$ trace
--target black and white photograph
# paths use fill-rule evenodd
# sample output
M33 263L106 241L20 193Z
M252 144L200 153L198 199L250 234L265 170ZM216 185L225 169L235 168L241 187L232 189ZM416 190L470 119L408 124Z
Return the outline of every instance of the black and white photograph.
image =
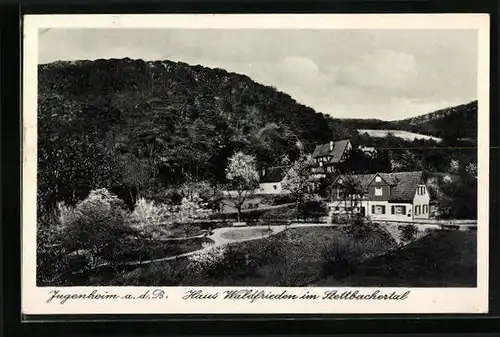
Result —
M158 289L191 289L192 300L217 296L209 289L269 289L313 292L317 289L372 289L434 291L442 302L449 289L478 299L478 303L460 310L460 299L453 300L457 310L483 311L487 295L488 165L488 127L488 69L480 66L489 49L480 45L488 39L488 20L480 16L462 19L407 20L400 14L399 27L367 26L370 15L353 20L363 25L335 24L335 15L319 23L333 21L333 27L270 24L272 15L251 22L232 18L243 26L222 25L230 15L208 16L192 16L191 22L218 22L213 26L130 26L118 16L95 20L64 15L63 24L47 25L48 19L26 31L34 43L24 52L34 54L24 67L25 90L24 123L23 249L29 257L23 257L23 283L38 289L89 289L135 287ZM426 297L406 292L413 297L411 310L441 309L416 305ZM236 301L213 306L237 306ZM338 20L349 23L348 14Z

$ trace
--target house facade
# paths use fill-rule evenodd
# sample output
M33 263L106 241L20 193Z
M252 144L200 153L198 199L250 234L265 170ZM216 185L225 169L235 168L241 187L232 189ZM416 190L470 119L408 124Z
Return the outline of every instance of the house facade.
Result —
M350 140L343 140L339 141L331 141L325 144L317 145L314 150L312 156L314 163L313 167L311 169L313 176L318 179L324 178L327 174L336 172L335 166L340 163L344 162L348 158L349 154L352 149L352 145Z
M282 183L286 175L292 167L290 166L277 166L266 169L262 171L259 183L259 187L255 190L255 194L264 194L266 195L287 193L283 188Z
M382 173L346 176L340 176L335 180L329 207L331 216L359 214L374 220L394 220L409 221L423 219L428 219L431 212L430 207L430 197L421 172L398 172L396 173Z

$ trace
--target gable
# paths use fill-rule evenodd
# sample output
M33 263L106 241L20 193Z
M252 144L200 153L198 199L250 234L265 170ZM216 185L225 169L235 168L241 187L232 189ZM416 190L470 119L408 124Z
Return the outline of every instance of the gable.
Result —
M391 179L386 179L389 177L385 176L385 177L381 175L383 174L378 173L376 174L375 174L368 184L370 186L390 186L394 184L391 184Z
M389 201L396 202L412 202L416 192L418 185L425 185L423 178L423 174L420 170L416 172L407 172L385 173L358 175L349 176L358 181L366 192L370 186L388 186L390 189L390 194ZM346 179L347 176L341 175L335 180L335 184L339 186L339 179ZM379 183L374 181L377 176L381 178Z
M347 149L350 142L349 140L343 140L334 143L334 148L332 152L332 157L330 161L330 163L337 163L341 161L345 154Z

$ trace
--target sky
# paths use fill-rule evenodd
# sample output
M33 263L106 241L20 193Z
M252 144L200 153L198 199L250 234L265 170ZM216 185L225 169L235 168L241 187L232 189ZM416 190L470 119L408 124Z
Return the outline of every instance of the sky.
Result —
M58 29L40 29L38 62L42 64L60 60L70 61L129 57L133 59L182 61L190 64L223 69L246 75L259 83L272 86L290 95L300 103L336 118L376 118L384 120L397 120L424 114L446 107L467 103L477 98L477 30L325 30L189 29Z

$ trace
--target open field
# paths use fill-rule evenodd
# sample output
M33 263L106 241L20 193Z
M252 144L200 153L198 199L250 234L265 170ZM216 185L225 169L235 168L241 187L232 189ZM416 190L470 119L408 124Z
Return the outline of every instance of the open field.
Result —
M386 130L380 129L382 130L368 129L360 129L357 131L361 134L368 134L368 136L376 138L384 138L391 134L396 137L409 141L420 140L432 140L440 143L443 139L431 136L399 130Z

